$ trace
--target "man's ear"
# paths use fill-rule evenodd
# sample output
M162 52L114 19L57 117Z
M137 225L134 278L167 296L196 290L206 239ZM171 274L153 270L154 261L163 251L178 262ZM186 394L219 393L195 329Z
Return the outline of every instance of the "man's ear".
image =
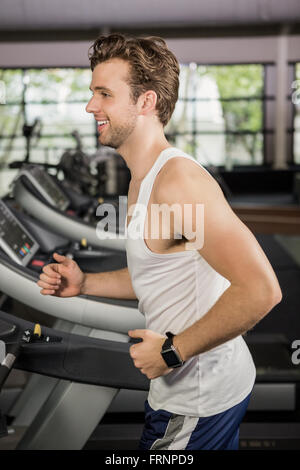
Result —
M140 113L141 115L145 115L152 111L152 112L155 111L157 100L157 96L156 92L152 90L148 90L139 97L140 105Z

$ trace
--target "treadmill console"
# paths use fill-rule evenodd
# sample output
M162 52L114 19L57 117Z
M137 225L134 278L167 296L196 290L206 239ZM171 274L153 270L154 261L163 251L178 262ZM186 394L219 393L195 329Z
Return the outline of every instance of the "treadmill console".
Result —
M65 194L46 171L43 167L36 165L28 165L22 169L18 176L19 177L23 175L26 176L37 190L46 200L49 203L53 206L63 211L67 209L70 204L70 202L68 198Z
M17 263L26 266L33 256L38 250L39 246L35 239L31 236L25 228L13 214L3 201L0 200L0 246L9 257Z

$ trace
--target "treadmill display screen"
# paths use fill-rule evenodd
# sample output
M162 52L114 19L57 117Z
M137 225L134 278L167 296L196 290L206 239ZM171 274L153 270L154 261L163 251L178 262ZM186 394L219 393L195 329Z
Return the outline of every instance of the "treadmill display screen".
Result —
M2 201L0 201L0 244L3 249L9 255L18 263L25 265L36 251L37 245L36 241L31 238L16 218Z
M46 193L48 196L48 200L56 207L64 211L69 204L69 202L65 195L61 190L55 183L51 177L44 169L36 166L31 169L32 176L36 179L38 183Z

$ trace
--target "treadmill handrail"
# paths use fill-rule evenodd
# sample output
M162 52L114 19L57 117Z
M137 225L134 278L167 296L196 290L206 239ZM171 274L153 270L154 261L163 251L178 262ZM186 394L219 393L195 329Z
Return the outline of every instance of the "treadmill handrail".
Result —
M16 263L12 260L5 253L0 250L0 264L2 263L10 269L36 283L39 279L38 273L29 269L28 267L20 265ZM125 307L134 308L138 308L138 300L130 299L123 299L103 297L94 295L82 295L75 296L83 298L114 305L120 305ZM1 281L0 286L1 288Z
M132 307L131 301L117 299L116 303L112 303L114 299L96 298L97 297L82 296L63 298L52 296L45 296L40 293L40 287L36 284L37 278L34 278L27 270L4 258L2 252L0 255L0 290L6 294L18 300L23 303L55 317L77 324L97 329L105 330L123 333L127 333L129 329L136 328L145 328L145 320L143 315L139 312L137 308Z
M60 342L44 342L22 343L20 353L14 365L15 368L40 374L80 383L118 388L149 390L149 379L135 367L129 353L130 343L106 340L63 332L46 327L41 327L43 336L59 337ZM35 324L0 311L0 319L15 326L21 331L34 330Z

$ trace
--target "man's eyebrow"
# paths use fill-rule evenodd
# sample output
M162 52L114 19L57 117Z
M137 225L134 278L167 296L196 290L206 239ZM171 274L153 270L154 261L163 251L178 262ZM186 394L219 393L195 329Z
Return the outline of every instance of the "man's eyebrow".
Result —
M101 86L96 86L96 88L95 86L93 90L92 87L89 87L90 91L99 91L103 90L111 93L111 90L105 87Z

